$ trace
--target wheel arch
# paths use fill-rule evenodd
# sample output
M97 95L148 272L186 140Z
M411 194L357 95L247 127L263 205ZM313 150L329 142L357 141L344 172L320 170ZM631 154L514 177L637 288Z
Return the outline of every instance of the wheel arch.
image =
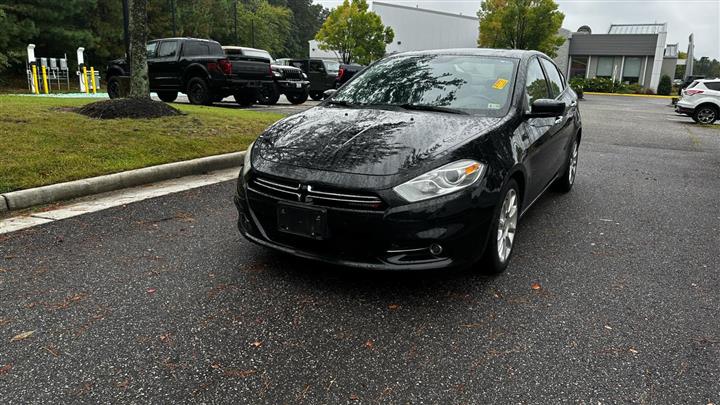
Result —
M525 198L526 194L526 174L524 168L520 164L516 164L507 174L504 184L511 180L515 180L518 186L520 195L520 210L524 207Z
M188 67L185 71L183 77L182 88L183 92L187 90L187 85L189 81L193 78L198 77L205 79L209 79L209 74L207 70L203 66L198 64L195 64Z

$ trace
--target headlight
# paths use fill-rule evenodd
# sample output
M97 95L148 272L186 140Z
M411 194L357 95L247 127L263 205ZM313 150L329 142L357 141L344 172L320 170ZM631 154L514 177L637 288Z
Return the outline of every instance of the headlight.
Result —
M242 171L242 176L245 177L250 170L252 166L252 158L251 160L252 154L252 150L254 145L254 141L247 148L245 153L243 166Z
M303 71L302 76L305 81L306 79L307 81L308 77Z
M428 199L452 193L467 187L478 181L484 174L487 167L483 164L472 160L462 160L441 167L393 188L393 190L403 198L409 202L414 202Z
M273 71L273 74L274 76L279 78L283 76L283 74L281 72L277 71Z

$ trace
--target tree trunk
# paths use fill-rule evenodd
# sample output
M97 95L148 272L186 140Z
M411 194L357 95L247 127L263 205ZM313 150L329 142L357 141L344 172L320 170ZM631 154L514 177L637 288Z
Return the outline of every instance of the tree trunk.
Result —
M147 0L130 0L129 20L130 38L131 73L130 98L150 98L148 71L146 46L147 38Z

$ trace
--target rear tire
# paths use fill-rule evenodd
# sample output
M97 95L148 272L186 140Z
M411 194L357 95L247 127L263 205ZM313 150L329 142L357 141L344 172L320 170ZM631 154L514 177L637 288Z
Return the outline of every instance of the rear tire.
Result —
M120 98L120 81L118 77L112 77L108 79L107 86L108 95L110 99L113 99Z
M163 91L157 93L158 97L164 102L168 103L173 102L177 99L178 93L179 92L173 91Z
M483 257L480 263L483 273L491 275L496 275L505 271L513 253L514 241L520 213L520 192L518 184L514 179L510 179L502 189L500 194L501 198L495 209L489 232L488 240Z
M718 118L719 113L717 108L706 104L696 108L694 112L692 117L695 122L702 124L710 125L714 123Z
M576 136L571 145L566 162L566 167L561 176L555 181L554 188L556 191L564 193L571 191L577 174L577 169L579 145L578 140Z
M304 94L296 95L286 95L287 98L289 102L295 105L301 104L308 100L308 94L306 93L302 93Z
M187 86L187 93L188 99L191 104L198 105L212 105L212 96L208 84L203 78L195 77L190 79Z
M321 92L310 92L309 94L310 98L311 98L316 101L319 101L323 99L323 93Z

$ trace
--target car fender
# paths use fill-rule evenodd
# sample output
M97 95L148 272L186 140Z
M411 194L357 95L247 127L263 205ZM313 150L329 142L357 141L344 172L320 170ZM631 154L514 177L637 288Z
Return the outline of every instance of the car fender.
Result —
M206 79L210 79L210 75L206 67L199 63L192 63L186 67L185 71L183 75L183 79L182 84L184 89L186 87L189 80L193 77L201 77Z

